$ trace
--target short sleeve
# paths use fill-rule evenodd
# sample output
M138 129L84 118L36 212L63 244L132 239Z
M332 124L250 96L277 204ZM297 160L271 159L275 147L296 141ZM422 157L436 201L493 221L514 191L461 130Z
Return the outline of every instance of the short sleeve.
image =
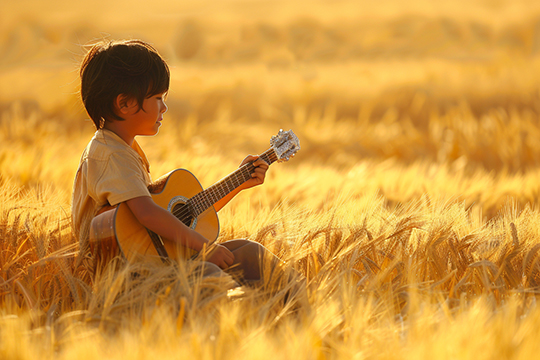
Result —
M112 153L99 179L95 182L96 186L96 192L99 198L106 199L112 206L131 199L142 196L151 196L147 186L148 175L145 176L145 170L142 166L141 160L124 152Z

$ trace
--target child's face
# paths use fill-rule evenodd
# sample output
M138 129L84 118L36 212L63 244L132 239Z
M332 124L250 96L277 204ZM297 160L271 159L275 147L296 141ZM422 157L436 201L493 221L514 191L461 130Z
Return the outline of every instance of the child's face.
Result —
M134 135L154 135L158 133L163 117L163 115L168 109L164 101L164 93L162 94L158 94L144 100L142 109L134 113L131 118L130 125Z

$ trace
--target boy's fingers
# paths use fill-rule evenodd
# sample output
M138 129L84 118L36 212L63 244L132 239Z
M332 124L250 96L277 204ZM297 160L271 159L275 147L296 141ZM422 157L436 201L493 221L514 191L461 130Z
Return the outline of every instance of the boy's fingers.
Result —
M224 246L220 245L221 249L222 247L223 255L223 259L225 263L229 266L234 262L234 254L228 249Z
M232 264L232 262L227 259L223 258L225 259L222 259L220 267L223 269L225 269L231 266Z
M242 161L241 166L247 163L252 162L252 164L256 167L263 167L267 169L269 165L269 164L257 155L249 155Z
M265 175L267 171L267 169L260 168L256 168L253 173L253 175L257 176L258 177L265 177Z
M262 180L266 177L262 174L254 173L252 174L252 178L256 178Z
M251 174L251 177L255 179L257 179L261 181L263 181L265 177L266 176L262 173L257 173L255 172Z
M254 163L259 157L257 156L252 155L248 155L242 162L240 166L241 166L250 162Z
M234 263L234 259L235 259L233 254L227 249L227 263L229 266L233 264Z
M269 166L263 159L259 157L256 161L253 162L253 165L257 167L266 168L266 170Z
M241 166L247 163L251 162L254 167L253 173L251 175L252 179L256 180L257 185L264 183L265 175L269 167L268 163L258 155L248 155L244 160L241 165Z

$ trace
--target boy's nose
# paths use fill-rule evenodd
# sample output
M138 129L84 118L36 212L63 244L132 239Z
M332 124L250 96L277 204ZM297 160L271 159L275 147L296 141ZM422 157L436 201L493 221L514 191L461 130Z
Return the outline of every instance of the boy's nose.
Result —
M168 109L168 107L163 101L162 113L166 113Z

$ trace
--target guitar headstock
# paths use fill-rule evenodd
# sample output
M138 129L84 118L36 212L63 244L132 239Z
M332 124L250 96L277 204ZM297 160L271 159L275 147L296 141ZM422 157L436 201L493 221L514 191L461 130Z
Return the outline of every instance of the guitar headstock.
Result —
M270 141L271 146L275 153L277 157L277 162L287 161L293 156L300 150L300 146L298 137L294 134L292 130L286 131L280 129L277 135L273 136Z

